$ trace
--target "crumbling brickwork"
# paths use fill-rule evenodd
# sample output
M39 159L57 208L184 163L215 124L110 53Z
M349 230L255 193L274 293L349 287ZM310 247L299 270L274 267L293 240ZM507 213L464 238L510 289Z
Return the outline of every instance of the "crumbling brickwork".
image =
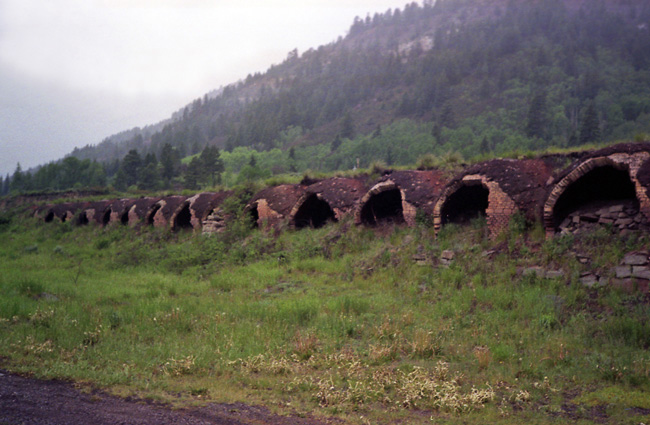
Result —
M491 235L494 236L507 227L511 218L519 209L511 197L503 191L498 183L490 180L485 176L477 174L465 175L461 180L453 184L447 188L440 197L434 208L433 216L434 230L439 231L443 223L443 218L441 214L442 209L449 196L453 194L463 186L480 184L488 190L488 204L485 212L487 224Z
M646 221L650 219L650 199L648 196L647 188L642 184L638 177L639 172L644 164L650 159L650 154L646 151L638 152L614 152L608 155L589 158L581 162L575 166L554 185L543 207L543 216L544 224L547 236L551 236L557 231L556 204L565 191L589 173L601 167L611 167L621 170L625 170L628 174L630 180L634 186L634 190L639 204L640 213L644 216Z

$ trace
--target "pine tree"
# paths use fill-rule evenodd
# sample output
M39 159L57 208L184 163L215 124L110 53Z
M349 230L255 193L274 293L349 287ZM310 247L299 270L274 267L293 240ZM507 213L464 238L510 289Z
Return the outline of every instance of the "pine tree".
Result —
M588 105L588 106L583 117L580 128L579 143L584 144L599 141L601 136L600 131L598 115L593 102Z
M353 139L355 132L354 123L351 114L347 111L341 122L341 126L340 135L343 138Z
M17 163L17 166L12 176L9 187L11 191L20 192L24 191L24 175L20 163Z
M150 162L140 169L140 173L138 187L145 190L156 190L160 188L162 182L160 173L157 164Z
M484 136L481 142L480 147L480 152L482 153L486 153L490 151L490 147L489 142L487 138L487 136Z
M142 164L142 160L137 150L131 149L127 154L122 161L121 165L121 169L123 172L124 177L126 186L129 187L138 183L138 175L140 171Z
M216 181L220 181L220 176L224 169L223 161L220 157L219 149L215 146L207 146L202 152L200 156L203 171L206 176L210 178L211 183L214 187Z
M4 184L2 188L2 193L3 195L7 195L10 191L10 186L11 180L9 174L5 175Z
M436 143L438 144L442 144L443 140L442 139L442 130L440 125L437 122L433 124L432 131L431 133L434 138Z
M185 171L184 176L185 187L192 190L198 189L198 184L201 177L201 171L202 165L201 160L197 157L193 157L190 163Z
M546 93L542 92L536 94L532 100L529 108L526 129L526 133L528 137L535 138L546 139L548 135L548 130L547 132L548 110L546 100Z
M331 145L331 152L335 152L340 147L342 143L341 139L339 135L337 135Z
M180 157L177 151L168 143L164 144L160 155L160 159L162 167L162 176L166 181L168 183L176 176L178 175L178 171L180 167Z

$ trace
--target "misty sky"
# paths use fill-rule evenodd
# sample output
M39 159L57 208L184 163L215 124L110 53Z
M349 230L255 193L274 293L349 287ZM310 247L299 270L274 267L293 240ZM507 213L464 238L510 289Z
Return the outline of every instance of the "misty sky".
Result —
M0 0L0 174L12 173L19 161L24 169L60 158L75 147L98 143L111 134L137 126L152 124L169 117L172 112L209 91L245 78L248 73L263 72L272 64L281 62L290 50L298 48L300 52L326 44L345 34L355 17L404 6L406 0L58 0Z

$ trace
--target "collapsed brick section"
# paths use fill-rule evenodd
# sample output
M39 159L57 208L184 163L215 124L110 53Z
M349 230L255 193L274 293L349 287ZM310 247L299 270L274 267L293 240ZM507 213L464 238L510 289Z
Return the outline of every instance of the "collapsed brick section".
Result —
M406 171L390 171L380 178L379 182L368 191L360 201L355 214L355 222L359 224L376 225L383 221L388 221L398 223L405 223L410 226L415 226L417 211L420 210L427 215L431 215L437 198L445 184L445 180L441 171L437 170L422 171L416 170L408 170Z
M361 179L335 177L310 184L306 189L305 193L293 207L289 215L289 221L292 226L299 228L310 226L319 227L325 224L328 220L337 221L354 211L355 206L367 189L365 185Z
M161 199L151 206L147 214L145 221L146 223L155 227L165 227L169 225L173 215L176 211L187 198L184 196L169 196Z
M105 226L115 223L126 225L130 223L129 211L135 203L136 199L130 199L126 198L112 201L104 210L101 221L101 224Z
M51 222L55 219L65 222L74 218L76 213L81 209L83 203L78 203L67 203L57 204L50 207L44 214L44 218L43 218L45 222Z
M435 231L440 230L441 226L450 222L462 222L472 214L484 215L491 235L495 235L506 228L512 216L519 211L529 220L533 221L539 217L538 207L544 198L546 183L551 175L552 167L546 162L540 159L513 160L497 159L475 165L450 182L444 190L434 206L433 218ZM487 191L487 203L485 199Z
M172 216L171 222L172 230L188 229L192 229L196 231L200 231L209 216L219 213L219 207L226 198L231 195L231 192L205 192L186 199L176 210ZM209 231L216 231L216 229L210 228Z
M543 206L544 225L548 236L552 235L563 228L580 223L584 215L588 222L590 217L580 213L572 214L582 208L593 209L604 207L613 208L618 206L612 204L622 204L624 217L615 217L626 221L619 225L628 225L626 220L630 219L638 225L646 226L650 217L650 201L648 189L650 174L648 162L650 158L650 143L623 144L610 147L591 153L581 161L571 167L556 180ZM639 217L637 219L634 209L638 209ZM564 223L569 216L571 223ZM606 220L608 224L617 223Z
M145 222L145 224L153 224L153 222L149 223L146 222L148 213L150 212L154 205L155 205L162 199L155 197L142 197L134 200L133 204L128 210L128 222L129 226L136 226L138 223Z
M255 227L274 227L288 219L294 207L305 194L307 189L302 185L292 185L286 184L267 188L254 195L251 201L246 207L245 212L250 215L252 222Z
M102 217L104 211L111 205L111 201L105 200L100 201L84 203L79 210L81 210L77 215L76 220L76 224L81 225L85 225L91 223L99 223Z

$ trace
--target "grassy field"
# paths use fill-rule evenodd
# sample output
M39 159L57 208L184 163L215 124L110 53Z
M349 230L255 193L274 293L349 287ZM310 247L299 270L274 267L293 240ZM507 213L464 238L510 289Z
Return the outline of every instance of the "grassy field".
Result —
M233 223L227 233L211 237L149 229L79 227L2 215L0 223L0 367L44 378L65 378L103 388L115 394L149 398L184 406L235 401L266 405L279 412L305 412L341 418L350 423L526 424L585 423L637 424L650 422L650 303L648 295L610 288L590 289L578 284L579 273L590 268L602 270L615 266L626 252L650 248L647 235L615 236L604 230L577 238L564 237L544 242L539 225L526 230L517 219L507 232L491 242L482 220L465 227L448 226L436 240L430 227L365 229L344 221L318 230L267 232L249 230L242 222ZM544 279L520 271L531 265L563 270L564 278ZM439 264L442 250L453 250L456 256L448 268ZM579 263L575 253L587 254L592 260L590 267Z

